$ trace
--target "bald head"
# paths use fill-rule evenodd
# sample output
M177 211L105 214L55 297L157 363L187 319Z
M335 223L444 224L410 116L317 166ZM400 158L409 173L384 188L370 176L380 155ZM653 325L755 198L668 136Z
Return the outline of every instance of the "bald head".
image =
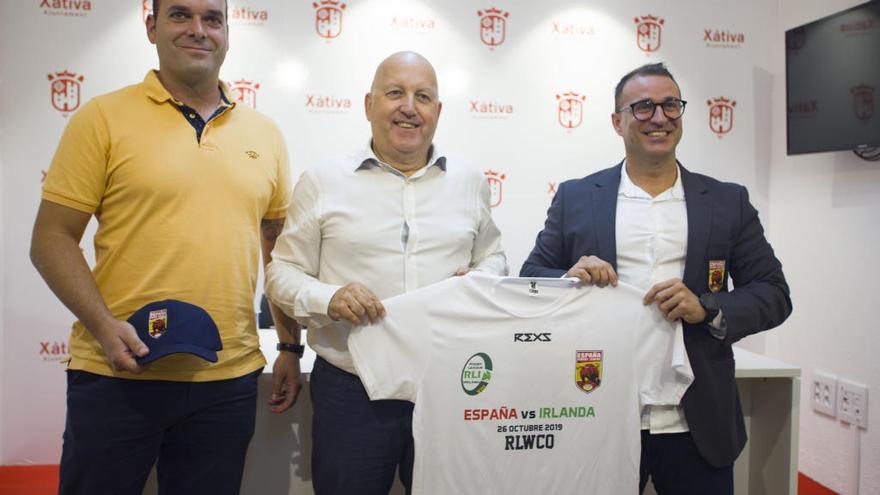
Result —
M406 174L410 174L427 164L433 137L442 107L439 99L436 74L430 63L422 56L413 52L398 52L388 57L378 66L369 92L365 97L365 111L372 128L372 148L379 159Z
M371 92L377 92L377 83L380 87L390 73L398 72L402 69L407 72L415 70L420 71L426 71L433 85L434 93L439 95L436 74L432 65L426 58L416 52L408 51L400 51L389 56L380 63L377 68L371 86Z

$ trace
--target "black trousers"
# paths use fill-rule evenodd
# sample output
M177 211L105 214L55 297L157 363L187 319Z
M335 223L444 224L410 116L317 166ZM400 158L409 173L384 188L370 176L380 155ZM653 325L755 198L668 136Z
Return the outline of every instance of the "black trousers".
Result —
M642 430L641 435L642 448L640 466L640 481L639 494L643 492L649 478L650 478L658 495L733 495L733 465L717 468L708 464L699 453L689 432L651 435L647 430Z
M247 448L254 431L258 371L235 379L206 382L181 382L122 379L98 375L70 369L67 375L67 411L60 468L60 495L98 494L141 495L150 470L156 463L159 495L234 495L239 493Z

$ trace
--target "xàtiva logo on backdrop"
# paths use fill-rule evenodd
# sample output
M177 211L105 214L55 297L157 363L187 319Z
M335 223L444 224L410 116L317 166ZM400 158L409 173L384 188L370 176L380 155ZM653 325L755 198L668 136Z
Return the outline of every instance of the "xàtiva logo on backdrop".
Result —
M54 108L65 116L74 111L79 107L81 99L81 90L84 76L65 70L60 72L51 73L47 76L50 83L50 100Z
M720 138L731 130L733 126L734 109L737 101L720 96L716 98L707 100L707 104L709 108L709 128Z
M510 13L493 7L483 10L478 10L477 14L480 19L480 38L483 43L493 49L504 42L506 38L506 21Z
M256 110L257 100L257 93L260 87L259 83L242 79L229 84L233 99Z
M643 51L648 53L656 51L660 48L661 44L662 27L665 21L661 18L647 14L649 15L633 18L636 25L636 39L638 48Z
M43 14L51 16L84 17L92 10L91 0L40 0L39 4L39 8L43 9Z
M506 175L497 171L489 169L483 172L488 181L490 192L490 207L496 207L500 205L503 199L503 185Z
M343 12L346 7L346 3L341 3L337 0L321 0L318 2L313 2L313 8L315 8L315 28L318 35L329 40L337 37L341 34L343 27Z

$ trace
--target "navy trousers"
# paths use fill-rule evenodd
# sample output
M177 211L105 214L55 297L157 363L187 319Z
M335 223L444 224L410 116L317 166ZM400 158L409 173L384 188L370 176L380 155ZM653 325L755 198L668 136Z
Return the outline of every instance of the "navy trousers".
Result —
M310 387L313 406L313 434L312 473L315 495L387 495L393 484L395 472L399 465L400 479L409 494L411 489L414 452L412 433L412 421L413 403L394 400L370 401L359 377L337 368L318 356L310 378Z
M106 494L141 495L151 468L156 464L160 494L215 495L239 493L247 448L254 431L258 371L235 379L207 382L179 382L120 379L71 369L67 374L67 411L60 468L60 495Z
M649 476L658 495L733 495L733 466L716 468L708 464L699 453L689 432L666 434L649 434L647 430L641 430L641 443L640 482L639 493L644 492Z

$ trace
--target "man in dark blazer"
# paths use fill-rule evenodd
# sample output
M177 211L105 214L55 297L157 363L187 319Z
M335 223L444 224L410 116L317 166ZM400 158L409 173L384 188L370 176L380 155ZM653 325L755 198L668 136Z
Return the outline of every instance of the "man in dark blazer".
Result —
M623 77L616 88L612 125L625 142L626 159L613 167L560 185L550 207L545 225L521 271L520 276L575 277L600 287L615 286L619 280L646 289L644 304L653 304L670 320L683 320L685 346L696 378L677 407L648 406L642 413L642 447L640 491L651 477L658 494L733 494L733 463L747 442L743 416L735 382L732 344L746 336L780 325L792 311L789 290L779 262L765 237L755 208L750 204L746 188L687 171L675 158L675 149L682 136L682 116L685 105L676 82L662 63L642 66ZM728 277L734 281L735 289L728 288Z

